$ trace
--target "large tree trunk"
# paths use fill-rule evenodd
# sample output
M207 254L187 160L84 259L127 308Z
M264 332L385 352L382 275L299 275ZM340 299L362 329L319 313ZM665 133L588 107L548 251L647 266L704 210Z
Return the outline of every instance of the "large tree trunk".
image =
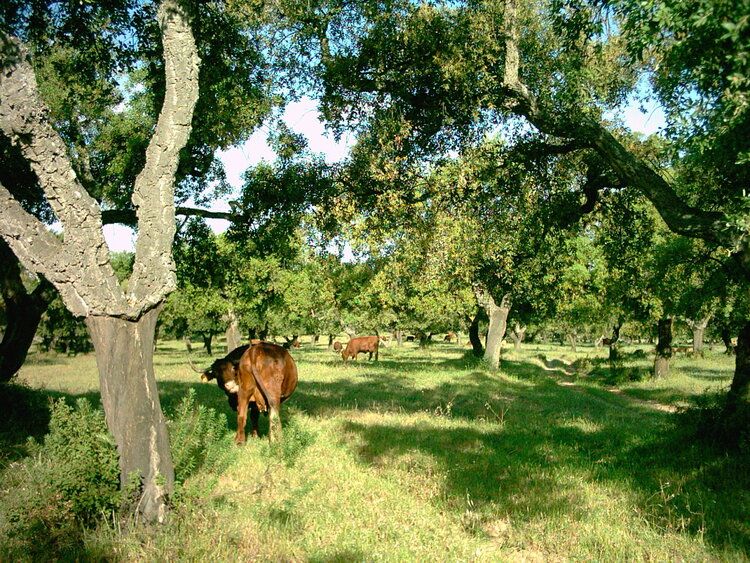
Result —
M6 326L0 346L0 382L7 382L16 374L23 364L30 348L42 315L56 295L54 287L44 278L40 276L39 284L32 293L27 292L22 280L20 267L17 259L5 242L0 237L0 289L5 304Z
M511 306L510 294L503 295L501 302L498 306L489 292L477 289L476 293L478 304L483 307L487 314L489 319L489 323L484 360L491 369L498 369L502 345L505 335L507 324L507 319Z
M736 360L734 376L730 387L728 399L728 405L730 409L734 409L738 405L742 404L746 405L750 404L750 321L748 321L740 331L738 336L736 350Z
M658 339L656 347L656 358L655 358L653 375L655 378L668 377L670 365L670 359L673 354L672 345L672 318L663 318L658 321Z
M138 511L148 520L163 522L166 516L169 496L174 490L174 474L166 423L160 406L153 367L153 341L156 322L161 306L146 313L136 322L109 317L91 316L86 321L95 349L99 374L101 396L108 427L115 439L119 454L121 486L125 487L133 476L137 476L140 490Z
M166 497L172 488L173 472L166 431L154 382L152 359L156 316L166 296L177 287L171 250L175 231L174 186L179 154L190 136L193 113L199 94L198 73L200 61L187 14L178 0L162 0L156 13L162 38L165 80L163 104L146 152L144 166L135 180L132 199L138 220L138 234L133 270L125 293L118 280L109 258L109 249L103 236L100 204L83 187L72 167L64 141L54 129L48 108L41 97L26 47L17 39L4 35L4 66L0 78L0 130L22 149L65 235L59 238L27 210L0 184L0 234L26 268L44 276L56 287L67 309L77 316L85 318L95 346L106 415L120 452L121 482L127 482L130 470L140 470L143 487L138 509L148 520L163 520L167 508Z

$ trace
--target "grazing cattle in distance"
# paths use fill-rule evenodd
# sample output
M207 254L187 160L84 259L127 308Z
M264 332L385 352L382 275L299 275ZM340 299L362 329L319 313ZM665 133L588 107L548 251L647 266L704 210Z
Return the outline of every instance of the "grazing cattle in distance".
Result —
M201 376L203 381L216 380L219 387L226 393L230 407L238 413L238 426L235 441L239 445L245 442L245 426L249 407L252 424L252 436L258 436L258 421L260 411L269 412L269 440L275 440L281 428L279 417L279 405L291 395L296 388L298 376L296 365L293 359L285 349L280 346L262 341L252 341L250 345L238 347L223 358L215 361Z
M612 340L609 338L602 338L601 340L601 344L607 346L611 345L612 344Z
M341 352L343 347L341 342L337 341L333 343L333 350L338 353L339 352Z
M415 336L413 335L409 335L406 337L406 341L408 342L412 342L415 341Z
M358 353L369 353L369 360L371 360L374 352L376 361L378 360L379 338L376 336L365 336L361 337L355 337L350 339L342 353L342 357L344 361L351 357L355 362L357 358Z
M691 346L676 346L678 347L674 347L674 352L677 353L683 353L687 354L693 352L693 347Z
M451 331L446 334L443 341L450 342L457 337L456 336L455 333Z

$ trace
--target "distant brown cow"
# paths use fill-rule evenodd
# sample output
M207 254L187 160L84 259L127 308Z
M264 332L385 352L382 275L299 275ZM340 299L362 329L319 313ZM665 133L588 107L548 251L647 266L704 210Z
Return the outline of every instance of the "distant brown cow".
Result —
M448 332L445 336L443 341L450 342L456 338L456 336L454 332Z
M352 337L342 353L342 357L344 361L351 357L355 362L357 358L358 353L369 353L369 360L371 360L374 352L376 362L378 359L379 338L376 336Z
M296 364L286 349L275 344L263 342L254 345L237 348L226 357L213 363L211 367L203 373L203 380L215 379L228 396L230 406L237 411L237 430L235 441L238 445L245 443L245 429L248 407L253 428L252 435L258 436L258 419L260 411L269 412L269 440L273 441L280 437L281 427L279 412L280 405L296 390L298 375ZM239 359L234 361L241 352Z
M333 343L333 350L338 353L339 352L341 352L343 347L341 342L337 341Z

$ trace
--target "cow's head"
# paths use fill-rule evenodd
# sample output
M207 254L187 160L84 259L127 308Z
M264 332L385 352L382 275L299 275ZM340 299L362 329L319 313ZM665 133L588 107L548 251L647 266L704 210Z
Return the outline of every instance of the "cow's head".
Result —
M230 393L236 393L239 387L237 381L237 367L232 361L225 359L221 359L215 361L207 370L203 372L201 379L206 382L216 378L219 387Z

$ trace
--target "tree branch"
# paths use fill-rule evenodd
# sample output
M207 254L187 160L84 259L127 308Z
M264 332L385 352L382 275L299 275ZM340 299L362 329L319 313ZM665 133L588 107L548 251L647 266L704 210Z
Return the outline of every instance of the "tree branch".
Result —
M175 214L189 217L193 216L211 219L223 219L229 221L236 221L242 219L243 216L231 211L217 211L181 206L175 207ZM102 211L102 223L106 225L109 224L120 224L133 227L137 225L138 221L136 213L134 209L114 209Z
M736 230L727 229L727 219L724 214L691 207L680 198L670 184L647 165L638 159L621 144L602 124L592 118L582 117L575 119L568 116L561 118L540 106L537 99L519 79L518 37L515 0L505 0L505 41L506 53L503 92L508 99L508 107L516 114L524 117L542 132L562 138L579 140L591 146L613 172L620 183L637 189L649 199L673 232L719 244L741 255L740 259L750 277L750 257L744 235Z
M175 231L174 179L179 159L179 152L186 144L190 133L193 112L199 93L198 73L200 60L187 16L177 0L164 0L159 8L158 19L162 30L163 54L165 65L166 88L163 105L152 138L146 151L146 164L136 179L132 199L138 219L139 236L137 240L134 266L129 285L129 299L147 308L155 306L177 286L171 249Z

